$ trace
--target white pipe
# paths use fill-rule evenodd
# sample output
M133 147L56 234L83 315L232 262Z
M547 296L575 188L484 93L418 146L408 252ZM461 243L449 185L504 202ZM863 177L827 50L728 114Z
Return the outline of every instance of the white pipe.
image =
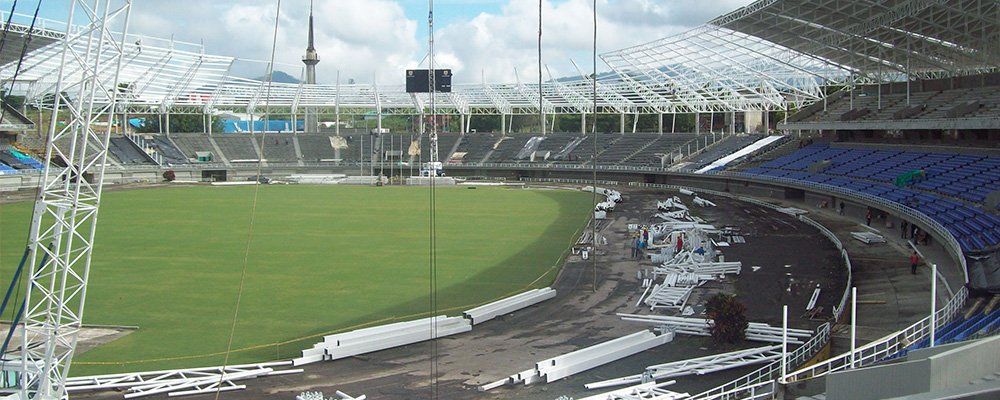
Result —
M936 264L932 264L931 285L931 304L930 327L930 347L934 347L936 338L936 304L937 268Z
M852 286L851 303L851 328L850 332L851 348L851 365L850 363L851 368L854 368L856 364L856 322L857 314L856 316L857 304L857 288Z
M788 326L788 306L784 304L783 309L782 337L782 347L781 370L781 383L784 383L785 377L787 373L787 354L788 336L787 332Z

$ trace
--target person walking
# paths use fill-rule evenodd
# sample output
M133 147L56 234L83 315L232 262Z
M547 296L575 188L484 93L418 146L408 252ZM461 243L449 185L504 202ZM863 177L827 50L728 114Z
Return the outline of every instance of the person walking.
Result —
M904 220L901 223L901 238L903 239L907 239L907 234L909 229L909 225L908 221Z
M871 209L867 209L869 210L866 213L865 220L866 218L866 226L870 226L872 219L872 213Z
M916 251L915 251L911 254L910 258L911 274L916 275L917 267L920 261L919 255L918 255Z
M845 204L842 200L839 204L839 215L844 215L845 209Z

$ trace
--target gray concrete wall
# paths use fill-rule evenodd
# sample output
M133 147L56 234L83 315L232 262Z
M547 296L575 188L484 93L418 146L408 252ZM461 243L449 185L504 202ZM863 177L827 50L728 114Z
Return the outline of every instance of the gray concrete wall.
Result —
M1000 371L1000 335L973 342L972 344L929 357L930 363L930 386L933 391L962 385L967 385L972 381L994 372Z
M831 374L826 377L827 400L873 400L922 393L930 390L930 361L925 360L910 361L894 364L839 372Z

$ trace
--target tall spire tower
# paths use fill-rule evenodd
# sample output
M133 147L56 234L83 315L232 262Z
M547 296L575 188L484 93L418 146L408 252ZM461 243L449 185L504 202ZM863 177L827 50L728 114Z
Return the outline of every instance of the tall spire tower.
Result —
M314 44L313 17L313 4L310 0L310 7L308 33L308 43L305 54L302 59L303 62L306 66L306 84L316 84L316 77L315 66L320 62L319 57ZM314 133L318 131L318 121L315 109L306 107L305 112L304 131L307 133Z

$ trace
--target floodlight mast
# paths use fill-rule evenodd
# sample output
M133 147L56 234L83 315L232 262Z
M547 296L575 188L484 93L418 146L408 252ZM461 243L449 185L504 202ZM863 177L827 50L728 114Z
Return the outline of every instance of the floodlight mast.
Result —
M112 122L118 107L119 81L132 0L71 0L60 58L49 127L43 176L31 224L29 242L29 279L23 305L24 323L17 328L21 335L20 358L6 363L9 369L17 373L17 386L13 392L21 399L63 399L67 397L65 384L76 347L81 326ZM59 125L61 107L65 109L64 125ZM94 125L108 123L99 133ZM112 30L122 33L112 36Z

